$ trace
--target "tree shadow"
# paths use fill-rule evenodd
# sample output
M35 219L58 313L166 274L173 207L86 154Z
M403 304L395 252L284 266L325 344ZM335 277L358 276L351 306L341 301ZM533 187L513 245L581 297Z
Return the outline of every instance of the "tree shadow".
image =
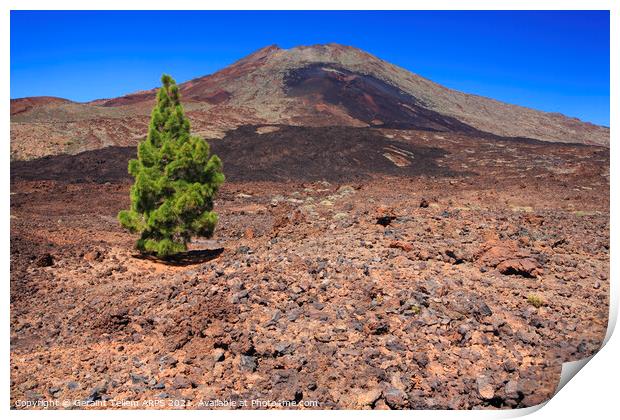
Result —
M218 248L214 249L192 250L180 253L163 258L161 258L151 254L139 254L133 256L136 258L151 261L157 263L174 266L185 266L205 263L216 258L223 253L224 248Z

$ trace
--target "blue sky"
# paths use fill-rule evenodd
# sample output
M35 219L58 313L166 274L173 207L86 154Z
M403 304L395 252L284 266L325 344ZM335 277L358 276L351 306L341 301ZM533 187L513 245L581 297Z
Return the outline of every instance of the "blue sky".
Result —
M448 87L546 111L560 112L599 124L609 125L609 15L607 11L461 12L198 12L101 11L85 12L43 11L11 11L11 98L45 95L56 96L82 101L116 96L156 86L163 71L172 74L178 82L212 73L265 45L278 44L281 48L331 42L355 46Z

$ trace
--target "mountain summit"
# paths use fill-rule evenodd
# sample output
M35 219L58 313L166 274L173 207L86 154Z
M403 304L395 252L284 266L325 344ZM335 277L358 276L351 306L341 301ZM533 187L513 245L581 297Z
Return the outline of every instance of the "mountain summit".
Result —
M273 45L262 48L214 74L194 79L179 85L183 100L195 130L207 137L221 137L225 131L244 124L280 124L310 126L346 126L472 133L560 142L609 146L609 129L555 113L547 113L449 89L356 48L335 44L326 44L283 49ZM111 99L103 99L84 104L58 100L17 99L11 102L11 149L13 158L26 159L48 154L70 153L112 145L134 145L143 133L155 95L154 89ZM46 131L47 136L36 136Z

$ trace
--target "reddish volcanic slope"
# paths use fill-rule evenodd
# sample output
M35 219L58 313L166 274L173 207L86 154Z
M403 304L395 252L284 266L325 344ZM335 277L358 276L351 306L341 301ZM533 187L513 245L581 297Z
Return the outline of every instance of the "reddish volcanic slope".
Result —
M196 133L208 138L222 138L226 131L247 124L280 124L304 126L342 126L420 129L446 132L485 133L503 137L527 138L545 141L609 146L609 129L558 114L542 112L448 89L358 49L335 44L328 44L287 49L271 46L262 49L211 75L194 79L180 85L181 94ZM29 159L51 154L74 153L112 145L134 145L145 131L156 88L111 99L100 99L83 105L56 98L25 98L11 101L11 151L13 159Z
M46 96L41 96L37 97L31 97L15 99L11 99L10 114L12 116L24 112L28 111L36 106L43 106L51 104L59 104L72 103L69 100L62 98Z

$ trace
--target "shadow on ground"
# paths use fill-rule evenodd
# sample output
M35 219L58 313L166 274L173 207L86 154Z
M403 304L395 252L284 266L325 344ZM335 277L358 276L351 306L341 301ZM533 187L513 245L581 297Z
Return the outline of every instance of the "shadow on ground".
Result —
M139 254L134 255L135 258L151 261L162 264L176 266L185 266L205 263L214 259L223 253L224 248L218 248L216 249L193 250L177 254L164 258L160 258L153 255Z

